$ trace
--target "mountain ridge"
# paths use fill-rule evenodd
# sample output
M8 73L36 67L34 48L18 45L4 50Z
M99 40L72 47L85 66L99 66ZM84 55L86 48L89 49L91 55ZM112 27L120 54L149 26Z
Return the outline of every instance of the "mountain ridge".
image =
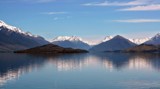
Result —
M144 43L145 44L158 45L160 45L160 33L157 33L156 35L151 38L151 39Z
M137 45L134 43L133 43L127 39L119 35L118 35L114 37L110 40L105 42L103 42L95 46L90 49L91 52L97 51L98 52L113 51L117 51L126 49Z
M118 48L118 43L123 49L124 46L124 49L126 45L132 45L130 44L138 45L143 44L156 45L160 45L160 33L159 33L157 34L151 38L137 39L133 39L125 38L119 35L112 37L114 36L107 36L101 41L96 43L98 44L94 45L89 45L92 44L88 41L84 40L80 37L74 36L59 36L53 39L52 42L52 43L66 48L71 47L69 48L82 49L88 50L93 48L91 47L95 48L95 46L99 45L104 44L103 47L106 48L105 43L109 44L110 49ZM31 34L32 33L22 31L21 29L14 26L9 25L4 22L5 21L0 20L0 52L3 51L13 51L15 50L26 49L50 43L49 41L45 40L46 39L40 36ZM114 40L115 40L115 42L111 42ZM116 50L121 50L120 48ZM111 51L113 50L108 50ZM124 41L125 39L125 43ZM117 44L115 44L116 42ZM112 43L109 43L110 42Z
M55 37L57 38L53 39L52 43L66 48L70 47L71 48L79 49L83 49L87 50L92 47L86 42L82 40L82 38L75 36L58 36L60 37Z
M18 28L13 26L9 25L2 21L0 21L0 49L1 47L0 51L12 51L21 49L25 49L41 45L47 44L50 43L43 38L43 37L35 35L30 34L32 33L25 32Z

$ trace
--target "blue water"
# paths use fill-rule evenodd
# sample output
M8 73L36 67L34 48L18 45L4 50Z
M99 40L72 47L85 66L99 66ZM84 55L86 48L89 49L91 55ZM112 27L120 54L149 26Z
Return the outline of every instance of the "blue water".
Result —
M36 55L22 54L4 53L0 53L0 89L160 89L160 55L156 54L137 54L115 53L104 53L90 54L92 53L84 54L75 54L53 55Z

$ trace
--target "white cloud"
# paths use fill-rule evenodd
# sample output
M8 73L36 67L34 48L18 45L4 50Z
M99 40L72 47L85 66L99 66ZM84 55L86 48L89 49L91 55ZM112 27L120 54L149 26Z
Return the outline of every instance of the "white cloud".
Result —
M40 3L46 3L55 1L57 0L18 0L23 2L27 2Z
M69 12L45 12L41 14L53 15L62 14L67 14Z
M127 8L121 9L118 11L153 11L160 10L160 4L152 4L152 5L138 6Z
M56 0L37 0L37 2L42 3L52 2Z
M70 16L67 16L63 17L55 17L52 19L56 21L57 20L61 20L70 19L72 17Z
M117 10L120 11L153 11L160 10L160 0L133 0L126 2L117 2L119 1L109 2L108 0L104 2L94 2L82 4L82 5L87 6L129 6L129 7Z
M111 2L107 1L103 2L94 2L82 4L82 5L87 6L130 6L141 5L145 5L150 3L151 2L153 1L151 0L133 0L135 1L125 2Z
M129 19L127 20L114 20L112 21L117 22L130 23L160 23L160 19Z

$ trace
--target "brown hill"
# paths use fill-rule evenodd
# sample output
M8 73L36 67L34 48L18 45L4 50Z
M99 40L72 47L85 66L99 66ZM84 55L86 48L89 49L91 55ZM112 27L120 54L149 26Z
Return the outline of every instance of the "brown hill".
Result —
M41 54L46 53L87 53L88 51L80 49L65 48L64 48L53 44L49 44L41 46L40 46L33 48L25 50L15 51L15 53L32 53L36 54L43 53Z
M134 46L136 47L129 48L123 51L126 52L160 52L160 46L151 45L143 44L142 45Z

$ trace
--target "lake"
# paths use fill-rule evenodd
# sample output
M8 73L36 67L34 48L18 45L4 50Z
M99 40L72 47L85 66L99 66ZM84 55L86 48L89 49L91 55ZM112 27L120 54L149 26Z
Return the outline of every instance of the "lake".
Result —
M139 54L117 53L96 53L78 54L44 55L19 54L9 53L0 53L0 89L160 89L160 54L148 54L143 53Z

